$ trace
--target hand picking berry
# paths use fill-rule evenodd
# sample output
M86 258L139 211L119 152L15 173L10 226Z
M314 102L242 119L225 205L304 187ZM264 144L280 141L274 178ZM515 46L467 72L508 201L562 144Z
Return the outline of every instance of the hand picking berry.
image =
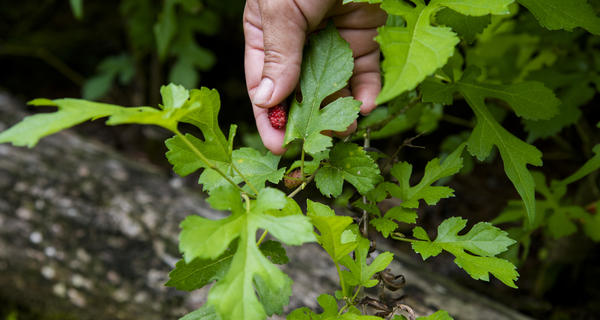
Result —
M277 129L281 129L285 128L287 120L287 109L283 104L280 104L268 109L268 117L273 128Z

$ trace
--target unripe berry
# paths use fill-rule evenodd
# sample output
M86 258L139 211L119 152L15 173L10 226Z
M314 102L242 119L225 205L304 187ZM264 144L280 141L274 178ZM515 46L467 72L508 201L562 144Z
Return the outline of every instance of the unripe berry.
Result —
M300 185L302 181L302 178L300 169L295 169L288 175L289 176L284 178L284 183L287 189L292 189Z

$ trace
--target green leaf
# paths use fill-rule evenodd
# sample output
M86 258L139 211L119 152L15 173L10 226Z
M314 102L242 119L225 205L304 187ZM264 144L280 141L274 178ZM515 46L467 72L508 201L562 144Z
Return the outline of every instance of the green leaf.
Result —
M199 309L192 312L181 318L178 319L180 320L221 320L221 317L217 314L215 310L212 306L205 304L204 306Z
M73 15L79 20L81 20L83 17L83 0L69 0L70 2L71 10L73 11Z
M164 3L163 8L153 29L156 43L160 60L164 60L167 56L169 49L169 47L177 31L177 19L175 10L175 6L178 1L176 0L165 0Z
M334 262L337 262L354 250L358 244L356 240L356 235L345 233L353 221L351 217L343 216L336 216L333 210L327 206L320 203L307 200L307 213L311 220L313 225L318 229L320 234L317 236L317 240L320 244L332 258Z
M242 148L233 150L230 163L217 163L222 172L224 172L236 183L240 183L244 180L233 168L234 164L239 171L258 191L262 190L265 186L266 180L276 184L282 179L285 172L285 168L278 169L278 164L281 157L268 152L263 155L259 151L249 148ZM218 173L211 169L206 169L200 177L199 182L204 185L204 189L210 192L216 188L230 184ZM243 189L250 191L251 189L246 185Z
M508 247L516 242L509 238L506 232L484 222L477 223L466 235L457 235L466 225L467 220L457 217L448 218L438 226L438 234L436 239L431 241L423 229L418 227L413 230L415 238L420 239L412 242L413 251L421 254L424 260L432 256L436 256L443 250L455 255L455 263L475 279L489 281L489 272L505 284L516 289L514 282L519 276L514 265L508 261L495 256L507 250Z
M574 124L578 121L582 114L579 107L588 103L595 95L596 91L586 83L578 82L564 90L560 96L562 103L558 108L559 112L553 118L546 120L522 120L525 126L525 130L529 132L527 140L532 142L540 138L547 138L559 133L562 129Z
M416 320L453 320L453 318L449 315L447 311L441 310L438 311L428 316L420 317L416 318Z
M435 27L431 25L431 16L439 8L438 1L427 6L422 0L414 1L415 8L402 1L387 1L383 2L381 6L388 14L400 16L406 21L406 26L385 26L378 29L378 35L375 39L379 44L384 57L382 64L384 75L384 85L376 100L377 105L388 101L406 91L414 89L426 77L445 64L454 51L454 47L459 41L458 36L447 27Z
M362 147L352 143L337 143L331 150L329 156L329 163L319 170L315 177L316 185L323 195L330 197L336 197L341 194L344 180L348 181L357 189L360 194L364 194L370 191L381 179L379 169L376 163L367 154Z
M180 176L186 176L202 168L207 168L210 166L205 163L194 153L193 149L188 146L185 141L178 136L171 137L164 142L168 149L166 156L168 160L173 166L173 170ZM203 141L190 134L186 134L185 136L190 143L198 150L204 154L214 164L222 163L218 166L224 166L231 161L227 151L217 144Z
M169 273L169 281L164 285L170 287L174 287L179 290L190 291L201 288L215 280L220 280L228 270L233 256L233 251L229 249L222 255L215 260L195 259L188 263L186 263L183 259L176 263L175 269Z
M428 103L435 103L443 105L452 105L454 99L453 95L455 91L454 86L449 86L436 81L431 77L430 77L423 81L420 85L420 91L422 94L422 98L423 102Z
M554 239L562 238L575 233L577 231L577 227L571 220L569 216L569 208L562 207L560 208L556 208L552 214L548 217L547 224L548 230Z
M260 189L263 188L266 181L276 184L282 179L285 172L285 168L278 169L278 165L281 157L268 152L263 155L259 151L249 148L242 148L240 149L234 150L232 156L233 162L244 176L246 176L250 183Z
M417 213L413 210L405 208L401 206L397 206L388 210L383 217L379 218L371 219L370 222L383 236L387 238L399 225L393 220L404 223L412 224L416 223Z
M568 177L559 182L559 185L565 186L583 178L584 177L600 169L600 143L593 148L594 156L590 159L581 167L574 173Z
M397 223L390 219L386 218L373 218L375 219L370 219L369 223L379 232L386 238L393 232L397 229L398 225Z
M523 200L527 210L530 222L535 219L535 199L533 178L527 168L528 164L542 166L541 152L533 146L522 141L503 128L496 120L485 102L486 98L492 97L504 100L509 103L518 115L531 119L546 119L554 115L560 102L549 89L545 88L541 83L531 82L524 82L512 85L502 86L482 83L475 80L478 74L475 69L465 71L465 76L457 85L458 90L465 98L477 117L477 123L467 143L469 152L480 160L487 159L494 145L498 148L504 164L504 170Z
M273 240L269 240L264 242L260 245L260 249L263 254L270 259L272 263L279 264L286 264L289 262L289 258L287 257L286 252L281 243Z
M38 106L46 105L58 108L57 112L32 115L27 117L22 121L4 132L0 133L0 143L10 142L17 146L26 146L33 147L41 138L86 121L105 117L109 117L105 124L109 125L130 124L150 124L160 126L172 131L176 130L178 122L186 122L194 124L194 116L205 112L210 114L210 110L218 112L218 94L215 90L203 89L190 91L190 99L177 108L165 102L162 110L149 107L132 107L128 108L110 104L100 103L77 99L59 99L55 100L37 99L30 102L31 105ZM161 92L168 93L181 88L171 84L162 88ZM215 135L207 135L215 141Z
M297 139L304 141L303 147L306 152L313 155L328 148L332 145L332 138L321 133L323 130L344 131L357 118L359 109L361 103L350 97L340 98L321 109L320 105L325 98L346 86L348 80L352 74L353 66L352 52L347 44L339 35L334 26L330 24L328 28L311 37L309 47L305 53L300 78L302 97L302 102L293 101L290 109L284 142L285 146Z
M453 189L443 186L431 186L437 181L442 178L451 176L459 172L462 167L463 160L461 156L464 149L465 145L461 144L456 150L446 157L442 163L437 157L426 164L424 176L416 186L410 186L409 182L412 172L412 166L405 162L398 163L392 167L391 173L399 182L397 186L390 185L388 191L393 196L402 200L401 206L405 208L418 208L419 204L419 200L423 199L429 205L434 205L441 199L453 196Z
M561 29L571 31L577 27L581 27L593 34L600 35L600 18L595 14L595 10L588 4L587 0L517 0L517 2L526 7L534 15L541 25L550 30L557 30Z
M449 0L431 1L427 6L423 0L414 0L412 6L403 1L393 0L385 0L380 7L389 13L388 14L402 17L406 23L406 26L385 26L378 29L379 34L375 39L379 43L385 59L382 64L384 75L384 85L381 92L376 100L377 104L386 102L406 91L412 90L428 76L445 65L454 52L454 48L459 41L458 37L449 27L431 26L432 15L445 6L464 15L479 16L490 14L509 14L508 6L514 0L474 1L463 1Z
M37 99L30 102L29 104L35 106L40 106L45 105L54 106L59 108L58 112L38 114L26 117L20 122L7 130L0 133L0 143L5 143L9 142L16 146L27 146L31 148L36 145L41 138L89 120L108 116L120 112L121 108L119 106L73 99L61 99L57 100Z
M241 205L241 200L231 206L233 210L231 215L221 220L212 220L196 216L189 216L181 223L180 248L187 263L197 258L210 259L220 256L233 240L238 239L238 243L229 269L223 278L215 284L209 293L207 303L215 309L222 319L241 319L258 320L274 313L281 313L291 294L291 280L263 255L256 244L256 236L258 229L267 230L272 236L289 245L296 245L315 240L312 225L307 217L300 214L284 215L273 215L271 211L284 209L288 202L283 192L265 187L258 195L256 200L250 200L245 209ZM218 200L214 203L224 203ZM256 291L261 300L255 295Z
M506 15L510 13L509 6L515 0L487 0L484 2L476 0L439 0L440 5L445 6L453 10L465 15L474 16L481 16L490 14L495 15Z
M380 253L370 264L367 264L367 258L370 247L370 240L360 237L358 241L358 245L355 250L353 260L350 256L346 256L341 259L341 264L348 268L348 271L342 271L344 281L353 286L362 286L368 288L375 286L378 282L378 280L372 278L376 273L384 270L393 260L393 254L389 252Z
M459 83L459 90L463 95L467 94L489 98L496 98L507 102L518 116L526 119L537 120L546 120L551 118L558 113L558 106L562 103L556 97L552 91L539 82L533 81L529 81L506 85L497 85L478 82L474 79L477 72L474 70L467 70L466 73L473 72L473 73L465 76Z
M348 308L348 311L342 314L339 314L337 302L333 296L323 294L316 298L324 313L318 314L307 308L300 308L293 311L287 316L286 320L382 320L382 318L374 316L367 316L361 315L360 311L353 307Z
M465 39L468 43L472 43L475 39L477 34L481 33L491 22L491 18L489 15L479 16L469 16L461 14L451 9L446 8L439 11L436 15L436 22L443 25L450 27L460 36Z
M129 84L135 74L135 62L129 54L123 54L107 57L98 65L97 72L94 76L86 80L82 89L82 95L84 99L93 100L104 97L108 92L112 86L115 79L118 77L119 83L124 85Z

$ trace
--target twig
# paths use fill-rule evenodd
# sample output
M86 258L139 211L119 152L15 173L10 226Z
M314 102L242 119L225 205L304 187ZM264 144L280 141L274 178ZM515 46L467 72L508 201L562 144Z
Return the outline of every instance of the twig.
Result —
M362 232L363 237L368 238L368 212L364 209L363 209L361 221L362 223L362 229L361 234ZM364 149L366 149L370 147L370 128L367 128L365 133L364 136ZM367 205L367 200L366 195L362 197L363 204Z
M383 167L383 172L386 173L390 170L387 168L391 165L396 158L403 147L408 147L424 149L426 148L422 146L413 145L412 142L426 133L422 132L424 133L420 133L415 136L405 139L403 142L388 159Z

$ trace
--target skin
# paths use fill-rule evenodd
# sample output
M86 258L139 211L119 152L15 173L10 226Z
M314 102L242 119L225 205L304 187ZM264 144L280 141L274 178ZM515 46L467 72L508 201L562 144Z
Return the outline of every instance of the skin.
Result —
M325 26L331 17L342 36L350 44L355 62L354 70L348 86L327 99L331 101L342 96L351 96L362 102L361 114L366 115L376 107L374 100L381 89L381 82L379 64L379 46L373 39L376 35L376 28L384 24L387 18L385 12L376 5L361 3L354 3L343 5L341 0L247 0L244 12L243 23L245 39L245 72L248 93L251 99L256 122L259 133L265 146L275 154L281 154L286 151L282 146L286 129L274 129L268 120L267 109L285 100L298 85L303 49L308 34ZM356 130L356 122L344 132L339 134L346 135Z

